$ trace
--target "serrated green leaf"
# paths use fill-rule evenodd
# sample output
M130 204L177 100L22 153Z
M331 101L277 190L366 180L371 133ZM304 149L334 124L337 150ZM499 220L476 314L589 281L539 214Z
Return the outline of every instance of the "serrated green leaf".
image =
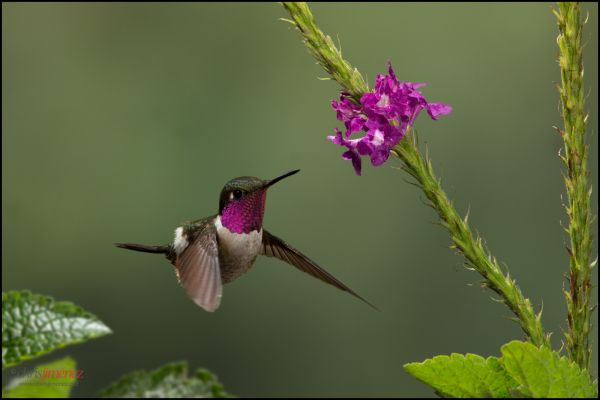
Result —
M428 359L421 363L410 363L403 366L405 370L419 380L432 387L442 396L447 397L509 397L511 388L516 386L516 382L504 371L497 358L491 357L485 359L479 355L471 354L463 355L454 353L449 356L443 355Z
M3 368L15 365L23 361L40 356L62 347L82 342L111 333L110 329L94 315L69 302L58 302L50 297L32 293L28 291L11 291L2 294L2 364Z
M81 378L81 373L76 368L76 362L72 359L68 357L46 364L36 366L35 369L11 380L9 384L3 389L3 398L68 398L73 385Z
M570 398L597 397L597 391L590 379L588 372L582 369L575 363L546 347L539 348L528 342L513 341L501 347L502 355L501 362L504 368L515 380L519 385L518 390L526 396L535 397Z
M168 364L151 372L141 371L135 371L125 376L101 392L100 397L148 398L153 397L208 397L213 398L230 397L224 390L223 386L212 373L204 369L198 369L193 375L188 377L186 362Z

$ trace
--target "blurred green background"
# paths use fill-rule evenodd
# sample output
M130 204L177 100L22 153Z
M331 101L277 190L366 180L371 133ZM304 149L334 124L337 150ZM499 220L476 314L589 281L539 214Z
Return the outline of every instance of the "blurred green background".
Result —
M215 371L231 393L241 396L433 396L432 391L403 372L402 364L452 352L498 355L501 344L524 337L506 308L490 300L491 292L478 288L479 276L462 267L460 258L448 250L449 238L417 188L407 184L395 158L376 170L366 162L360 178L340 156L343 150L325 140L338 124L328 102L339 94L336 84L315 79L326 75L308 54L295 30L277 18L288 16L278 4L2 4L2 289L27 289L74 302L95 313L114 330L114 335L45 356L50 360L70 353L87 375L73 393L87 397L128 371L153 368L178 359ZM552 126L560 126L556 34L552 4L313 4L319 26L341 42L345 57L372 81L390 58L401 80L429 83L422 91L430 101L445 101L455 108L450 116L431 122L424 114L416 124L423 144L427 143L436 171L461 214L470 209L470 222L536 305L544 307L543 321L558 347L566 321L562 288L568 261L560 221L566 221L560 200L564 190L557 153L562 141ZM171 240L174 228L182 221L216 213L219 192L226 181L241 174L269 178L295 168L303 171L270 191L265 222L267 229L291 242L381 309L378 313L348 295L319 282L276 260L260 257L251 273L225 287L221 309L213 315L202 311L180 290L170 264L162 257L123 251L112 246L119 240L161 245ZM591 22L585 28L591 174L595 191L598 187L597 4L587 4ZM597 373L597 331L594 327L593 364ZM593 194L593 211L597 214L597 195Z

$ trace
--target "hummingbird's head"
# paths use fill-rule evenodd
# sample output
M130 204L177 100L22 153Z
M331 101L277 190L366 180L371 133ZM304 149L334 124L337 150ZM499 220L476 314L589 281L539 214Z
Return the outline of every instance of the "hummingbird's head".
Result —
M267 189L277 182L300 171L295 170L270 180L264 180L254 177L245 176L233 179L226 183L220 194L219 207L219 215L221 219L221 223L232 232L239 233L248 233L252 231L261 229L265 206Z

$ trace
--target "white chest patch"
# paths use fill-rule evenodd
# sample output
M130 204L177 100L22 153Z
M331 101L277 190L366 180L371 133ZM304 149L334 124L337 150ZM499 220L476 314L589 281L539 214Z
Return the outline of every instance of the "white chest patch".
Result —
M174 244L173 244L176 254L179 256L187 247L189 243L186 236L183 233L183 227L178 227L175 231L175 235Z
M217 217L215 221L219 242L224 254L223 255L227 261L235 261L239 266L249 268L259 253L262 245L262 229L259 231L255 231L245 234L240 234L232 232L222 225L220 217Z

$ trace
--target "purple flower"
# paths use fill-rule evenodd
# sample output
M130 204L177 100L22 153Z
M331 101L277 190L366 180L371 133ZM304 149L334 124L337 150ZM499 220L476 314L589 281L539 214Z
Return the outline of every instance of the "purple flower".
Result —
M361 175L361 156L369 156L373 166L379 166L387 160L390 151L405 135L409 127L413 125L421 110L425 109L431 118L435 120L441 115L449 114L453 110L449 105L442 103L428 103L422 93L416 89L426 85L422 83L399 82L390 64L388 61L388 75L378 75L376 79L375 91L364 93L360 100L360 104L355 103L346 92L342 92L339 101L332 101L331 105L336 111L337 119L344 122L346 130L343 134L337 127L334 135L327 137L332 143L348 148L342 156L344 160L351 160L357 175ZM353 134L364 130L365 135L358 138L350 138Z

